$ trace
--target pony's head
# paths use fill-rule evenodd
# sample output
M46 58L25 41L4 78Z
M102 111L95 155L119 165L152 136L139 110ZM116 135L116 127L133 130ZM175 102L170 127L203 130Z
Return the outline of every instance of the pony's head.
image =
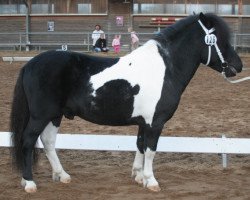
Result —
M230 32L228 27L226 23L222 19L217 16L213 14L206 14L200 13L198 22L199 22L201 29L203 35L204 33L204 43L202 44L201 57L201 62L215 70L220 72L224 72L227 77L235 76L239 72L241 72L242 68L242 64L241 60L233 48L230 43Z

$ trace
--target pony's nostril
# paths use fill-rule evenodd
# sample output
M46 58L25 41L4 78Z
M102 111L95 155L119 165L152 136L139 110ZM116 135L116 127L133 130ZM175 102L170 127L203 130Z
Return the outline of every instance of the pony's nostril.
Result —
M229 66L230 70L236 75L238 73L236 69L232 66Z

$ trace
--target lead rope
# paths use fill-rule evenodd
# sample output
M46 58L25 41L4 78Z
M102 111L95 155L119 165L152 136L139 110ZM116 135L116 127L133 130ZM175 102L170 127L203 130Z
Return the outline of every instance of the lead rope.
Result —
M248 80L250 80L250 76L235 80L232 80L225 76L225 72L222 72L222 74L225 80L226 80L231 83L238 83Z
M225 62L224 58L217 44L217 38L214 34L210 34L215 31L215 28L207 29L199 19L198 21L199 23L206 34L205 38L205 42L208 46L208 57L207 61L205 65L209 65L211 58L211 46L215 46L216 51L221 61L223 70L222 73L221 73L225 80L231 83L239 83L248 80L250 80L250 76L235 80L231 80L230 78L226 77L225 72L225 68L228 67L229 67L227 63L228 62ZM237 73L235 69L234 68L235 74Z

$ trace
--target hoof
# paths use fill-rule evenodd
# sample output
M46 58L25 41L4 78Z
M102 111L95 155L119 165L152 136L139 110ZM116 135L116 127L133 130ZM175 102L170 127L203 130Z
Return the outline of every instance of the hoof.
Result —
M66 184L71 182L71 178L70 175L69 175L65 172L61 172L63 173L53 173L52 179L56 182L60 182L59 181Z
M135 178L135 181L140 185L144 184L143 183L143 177L142 176L138 176L138 174Z
M71 177L69 176L70 177L65 177L60 179L60 182L67 184L71 182Z
M28 181L22 178L21 183L21 184L24 188L27 193L35 193L37 191L37 187L35 183L33 182L35 181Z
M37 192L37 187L36 186L34 187L27 187L29 188L25 187L25 191L28 193L33 193Z
M160 189L159 185L154 185L156 186L147 186L147 187L150 191L157 192L161 191L161 187Z
M54 182L59 182L60 180L60 174L58 173L53 173L52 178Z
M139 184L141 184L139 185L143 184L143 178L142 171L141 170L137 170L133 169L132 172L132 173L131 177L135 177L135 181Z

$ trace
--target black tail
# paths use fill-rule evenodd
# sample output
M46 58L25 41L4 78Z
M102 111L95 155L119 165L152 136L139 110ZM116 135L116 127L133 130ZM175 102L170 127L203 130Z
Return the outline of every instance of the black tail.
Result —
M22 152L23 136L24 131L28 123L30 115L29 110L27 99L24 91L23 84L23 80L24 68L21 69L21 70L15 86L13 97L12 108L10 118L10 130L12 133L12 140L13 148L12 153L13 163L16 165L17 169L21 170L23 166L23 156ZM35 150L33 155L35 157L33 158L37 158Z

